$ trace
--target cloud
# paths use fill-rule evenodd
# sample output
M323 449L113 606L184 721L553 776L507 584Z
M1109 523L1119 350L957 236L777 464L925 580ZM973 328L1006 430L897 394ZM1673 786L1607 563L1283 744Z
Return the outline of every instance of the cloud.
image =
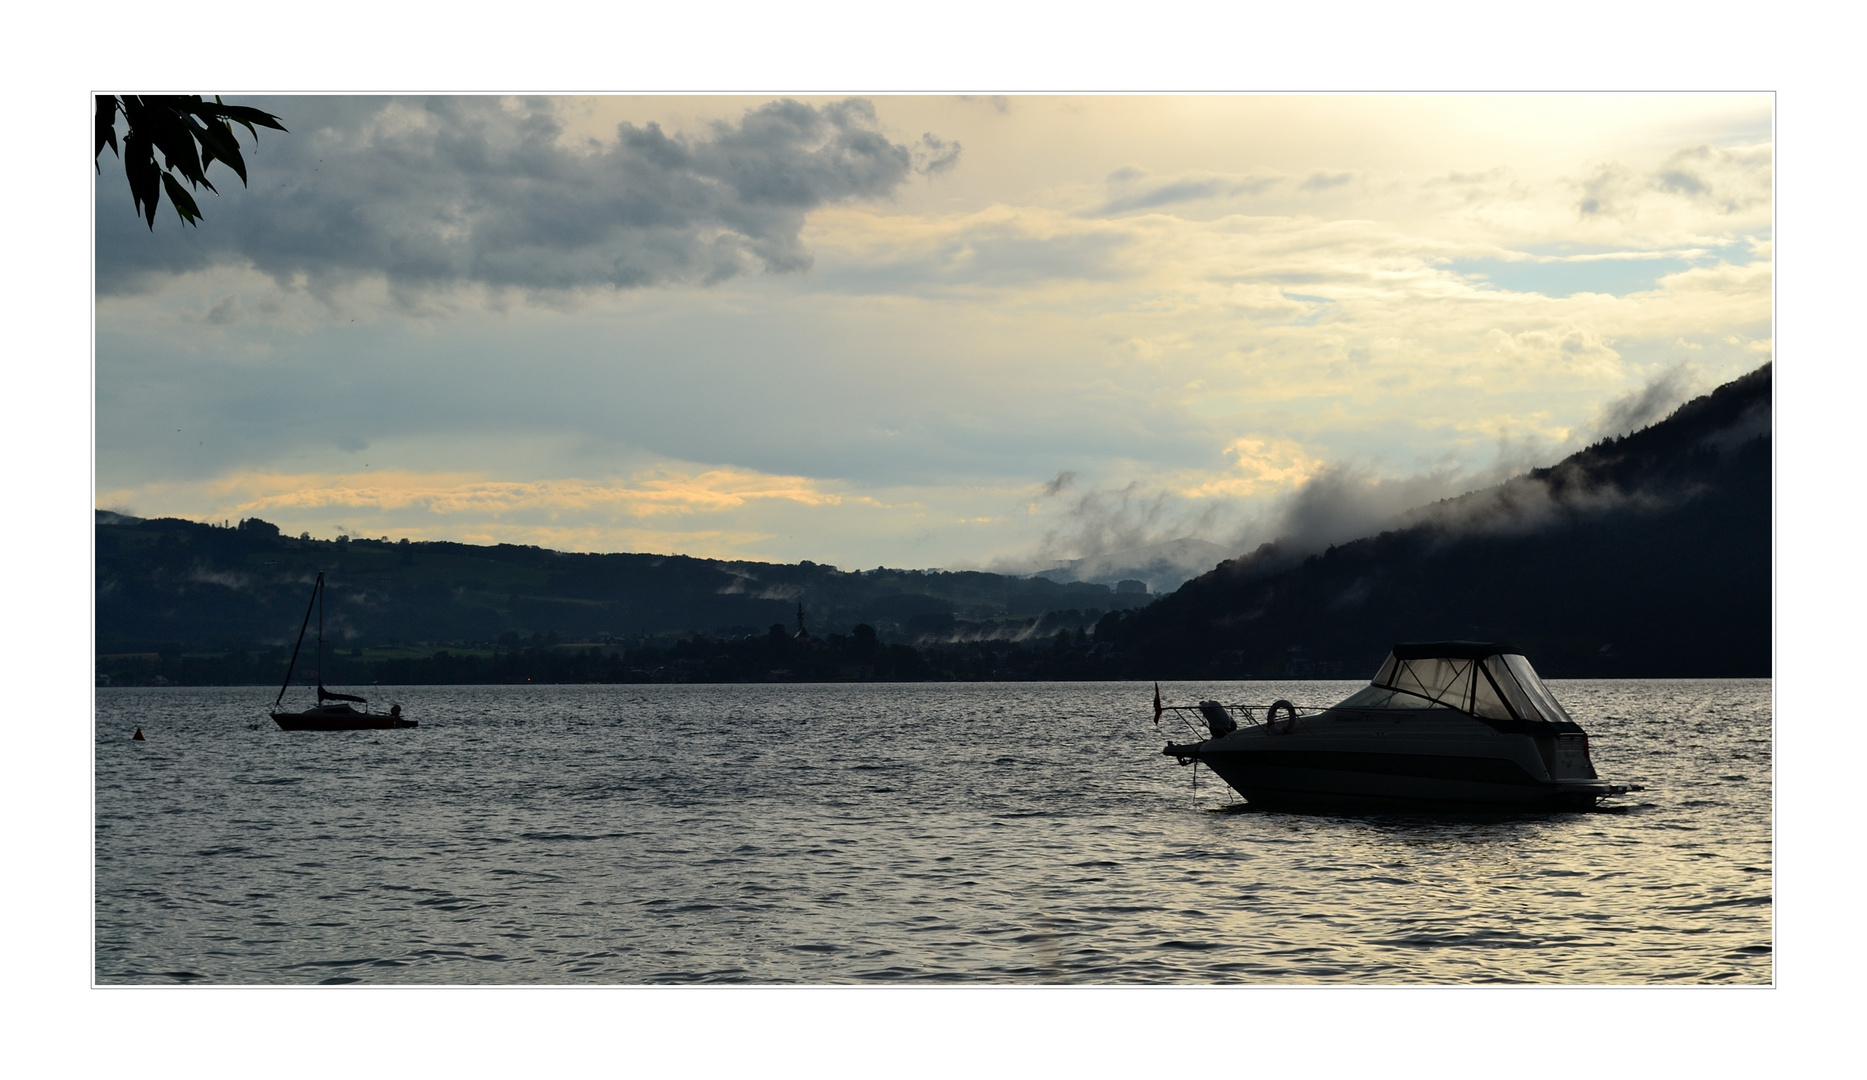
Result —
M1311 192L1322 192L1348 183L1356 177L1353 171L1334 172L1323 170L1310 172L1298 186L1300 190Z
M1275 571L1323 549L1390 530L1425 525L1447 538L1474 532L1527 532L1547 526L1560 514L1663 501L1653 493L1626 493L1575 475L1535 479L1522 474L1550 455L1550 448L1502 445L1494 464L1475 473L1453 464L1410 476L1385 478L1358 464L1316 461L1289 446L1246 438L1231 448L1247 471L1280 459L1294 463L1272 471L1283 495L1253 511L1250 496L1278 490L1269 483L1233 489L1217 480L1185 491L1135 481L1119 489L1092 489L1074 500L1028 556L998 560L994 569L1078 580L1105 580L1123 576L1142 576L1159 592L1208 570L1219 560L1259 548L1261 556L1234 565L1234 570L1254 575Z
M596 481L577 479L502 481L467 475L390 470L366 474L289 474L248 470L193 484L148 484L138 495L162 503L177 497L214 506L214 518L260 516L298 522L334 515L392 515L402 521L419 521L425 517L456 518L477 527L487 519L542 520L596 516L642 520L734 511L755 502L784 502L814 508L850 505L883 506L873 498L836 491L811 478L763 474L744 469L719 468L695 472L660 466L624 479ZM112 505L121 505L131 492L105 493Z
M1200 200L1260 195L1282 183L1283 177L1268 175L1239 176L1230 174L1192 173L1149 180L1144 170L1130 166L1113 171L1106 180L1111 197L1091 213L1098 216L1153 209Z
M1501 446L1497 462L1478 473L1469 473L1454 465L1403 478L1382 478L1355 466L1331 462L1280 503L1265 532L1276 539L1276 558L1252 564L1252 570L1269 570L1327 547L1395 529L1425 526L1448 538L1476 533L1519 534L1542 529L1564 516L1632 506L1659 507L1691 494L1684 490L1623 490L1567 463L1541 476L1530 475L1538 457L1544 460L1578 446L1578 437L1561 447ZM1625 434L1661 420L1696 393L1703 381L1699 370L1682 362L1655 373L1642 387L1605 403L1594 425L1594 438ZM1711 440L1714 445L1733 445L1770 430L1768 408L1754 409ZM1251 544L1243 535L1232 545L1240 551Z
M1239 539L1217 544L1213 539L1233 527L1250 499L1303 484L1322 464L1289 440L1248 437L1234 440L1224 451L1236 459L1232 470L1215 477L1204 476L1167 483L1134 481L1119 487L1096 487L1079 494L1048 520L1037 544L1022 554L1000 558L991 565L1002 573L1043 573L1064 580L1111 580L1138 576L1156 590L1167 590L1208 569L1238 549ZM1066 470L1039 487L1039 499L1055 498L1077 481L1077 473ZM1026 509L1035 514L1043 507L1034 501Z
M1640 388L1614 399L1603 406L1592 426L1596 438L1621 436L1655 423L1694 395L1700 384L1700 372L1690 365L1679 363L1656 373Z
M1772 196L1772 152L1769 146L1725 148L1700 145L1677 151L1664 160L1651 177L1652 186L1659 191L1683 197L1717 213L1727 215L1767 204Z
M1624 166L1614 162L1596 167L1594 173L1580 184L1581 196L1576 205L1579 214L1585 217L1594 216L1618 216L1622 209L1621 200L1631 185L1633 174Z
M1610 375L1618 374L1621 357L1606 338L1593 328L1571 323L1528 329L1514 333L1494 328L1489 333L1495 352L1516 363L1549 370L1565 370L1580 374Z
M1206 479L1195 485L1181 489L1179 493L1190 498L1208 498L1216 496L1248 497L1304 485L1323 467L1324 463L1306 453L1299 444L1289 440L1247 437L1234 440L1224 452L1236 458L1233 472Z
M1086 221L1048 212L1017 212L998 207L949 220L888 217L854 209L827 213L810 227L813 242L826 250L825 266L812 276L815 287L861 295L965 292L1001 301L1018 295L1015 291L1055 283L1109 282L1130 278L1146 271L1146 257L1135 249L1142 236L1111 223Z
M1041 494L1046 497L1054 497L1076 480L1078 474L1073 471L1063 470L1058 473L1056 477L1042 485Z
M1162 519L1168 511L1169 493L1138 483L1131 483L1118 490L1091 490L1078 497L1063 515L1063 523L1048 530L1040 547L1040 553L1066 553L1078 557L1092 556L1103 552L1142 546L1156 538Z
M659 468L633 477L631 482L565 479L525 482L495 481L399 472L363 477L340 477L252 474L225 478L215 486L235 498L234 509L243 514L262 514L269 511L345 508L376 510L417 508L438 514L499 514L515 512L610 509L638 517L735 509L753 500L784 500L811 506L838 505L850 497L823 489L817 482L801 477L772 476L737 469L716 469L694 474Z
M1289 556L1300 556L1336 544L1371 535L1392 524L1408 510L1471 490L1477 483L1456 468L1446 468L1404 478L1380 478L1361 468L1342 463L1324 465L1282 504L1267 532Z
M1555 485L1543 479L1507 475L1520 467L1520 462L1500 463L1474 475L1453 465L1406 477L1381 477L1358 465L1330 462L1299 489L1285 497L1266 517L1249 525L1224 546L1233 553L1257 549L1253 557L1233 563L1230 571L1251 576L1275 572L1324 549L1388 531L1427 525L1444 539L1476 532L1529 532L1547 525L1561 512L1601 509L1634 501L1611 486Z
M961 152L961 145L956 141L944 140L930 133L923 133L919 142L912 148L911 157L915 173L930 176L949 170L956 166Z
M1659 209L1653 196L1690 205L1697 210L1725 217L1769 205L1773 191L1773 148L1768 144L1732 147L1715 147L1703 144L1677 150L1643 175L1615 161L1599 165L1580 184L1576 209L1581 217L1610 217L1628 221Z
M913 147L884 136L870 103L859 98L818 106L785 100L750 109L736 122L715 121L700 135L669 135L657 124L620 124L612 141L569 142L550 102L481 98L363 99L292 98L265 104L285 118L290 134L269 134L248 155L251 186L223 185L198 230L165 225L152 238L130 212L121 180L97 184L97 279L100 293L134 291L146 276L246 261L281 283L328 288L362 277L380 276L404 293L465 284L544 291L596 287L627 288L671 282L716 282L760 269L778 273L802 270L812 263L798 236L807 214L822 205L887 197L916 171L931 175L955 167L960 145L928 133Z
M244 315L244 307L239 297L230 295L222 298L212 306L205 316L205 321L212 325L232 325L241 321Z
M1196 538L1212 531L1215 519L1225 508L1216 505L1200 506L1169 489L1135 481L1119 488L1095 488L1078 495L1047 525L1038 543L1024 554L998 559L990 567L1004 573L1029 573L1063 568L1063 579L1080 580L1140 576L1154 588L1171 588L1218 562L1212 546ZM1067 473L1042 486L1044 495L1053 495L1067 485L1057 484Z

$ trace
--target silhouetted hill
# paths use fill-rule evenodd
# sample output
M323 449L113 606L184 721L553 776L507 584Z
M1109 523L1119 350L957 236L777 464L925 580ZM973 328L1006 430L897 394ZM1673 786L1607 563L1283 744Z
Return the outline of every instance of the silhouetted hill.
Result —
M695 632L724 637L765 634L774 623L792 627L801 603L811 633L848 632L866 623L886 642L1018 638L1087 628L1109 610L1148 603L1152 595L1117 592L1102 584L1056 582L978 572L888 570L849 572L807 561L793 566L645 554L569 554L525 546L288 537L258 518L223 527L177 519L134 519L99 511L96 529L96 650L101 655L289 648L298 632L315 574L327 571L326 636L340 648L613 641Z
M1136 677L1366 676L1395 641L1465 638L1516 642L1546 675L1558 676L1766 676L1771 673L1772 607L1771 367L1767 364L1638 432L1596 444L1549 468L1408 513L1395 529L1296 561L1272 545L1225 563L1143 610L1110 615L1096 629L1097 644L1115 649L1115 669Z

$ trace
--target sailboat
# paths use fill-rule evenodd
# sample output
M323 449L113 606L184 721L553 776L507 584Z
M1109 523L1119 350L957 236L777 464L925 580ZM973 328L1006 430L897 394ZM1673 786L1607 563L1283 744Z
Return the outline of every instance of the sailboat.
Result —
M324 572L319 571L285 679L270 715L280 728L290 731L327 731L411 728L418 726L415 720L402 718L400 705L393 705L387 714L367 711L367 698L328 691L322 683L323 595L325 584ZM317 704L301 712L282 711L281 705L291 680L313 608L317 609L319 625L317 651ZM349 702L366 706L363 710L354 709Z

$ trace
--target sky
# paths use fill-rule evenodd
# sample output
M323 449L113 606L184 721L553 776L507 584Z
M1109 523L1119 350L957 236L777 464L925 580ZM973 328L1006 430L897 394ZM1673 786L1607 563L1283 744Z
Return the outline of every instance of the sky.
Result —
M1457 494L1647 422L1772 358L1773 101L1768 93L1647 95L233 97L279 115L290 132L245 137L248 186L217 165L198 228L162 208L152 233L133 210L119 163L106 150L95 193L95 506L221 522L256 516L299 532L840 565L1035 570L1086 559L1109 571L1168 550L1185 574L1294 531L1317 543L1351 539L1411 505Z

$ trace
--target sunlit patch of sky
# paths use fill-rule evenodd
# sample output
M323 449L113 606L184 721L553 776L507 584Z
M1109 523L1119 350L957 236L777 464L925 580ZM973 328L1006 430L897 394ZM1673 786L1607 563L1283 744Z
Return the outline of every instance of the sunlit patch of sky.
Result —
M1503 290L1536 293L1556 299L1588 292L1619 296L1656 289L1662 277L1696 266L1712 266L1721 262L1735 266L1749 265L1753 256L1749 244L1734 243L1704 249L1685 256L1668 253L1644 253L1507 259L1498 257L1458 258L1445 261L1446 268L1468 279Z
M1496 258L1451 259L1447 265L1450 270L1469 279L1508 291L1536 293L1553 298L1565 298L1585 291L1620 296L1654 289L1662 276L1688 268L1692 263L1685 259L1659 257L1653 258L1569 260L1507 260Z
M1593 257L1624 258L1650 258L1677 257L1688 258L1699 265L1709 261L1721 261L1736 265L1746 265L1752 261L1758 246L1768 244L1768 233L1766 229L1758 235L1716 243L1701 243L1676 251L1632 251L1606 244L1569 242L1530 243L1517 246L1515 250L1519 255L1537 259L1573 259Z

